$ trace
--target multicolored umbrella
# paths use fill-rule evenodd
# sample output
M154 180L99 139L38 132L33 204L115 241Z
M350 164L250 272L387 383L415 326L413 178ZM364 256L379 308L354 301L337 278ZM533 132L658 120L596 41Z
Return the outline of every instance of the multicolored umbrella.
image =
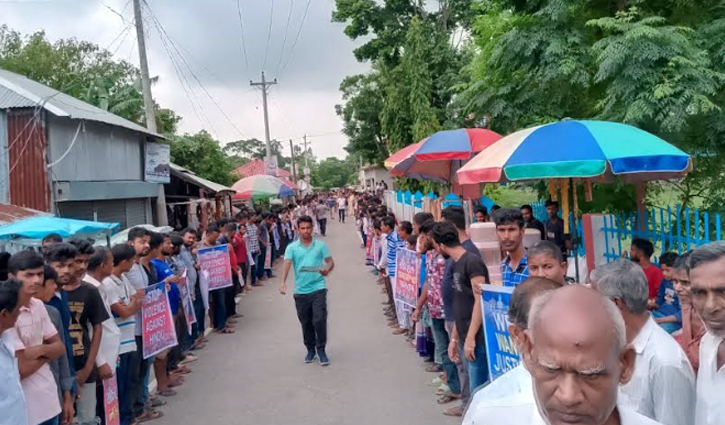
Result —
M384 165L387 169L391 169L401 162L411 157L425 140L409 145L399 150L394 153L384 161Z
M567 120L518 131L502 139L473 158L456 173L461 184L542 179L610 177L616 175L627 181L642 181L680 178L693 168L689 155L661 139L645 131L625 124L612 122Z
M487 129L477 128L470 129L462 129L439 131L426 139L417 151L415 155L417 160L422 161L453 160L467 160L475 153L482 151L489 146L502 138L499 134Z
M438 132L418 143L407 147L390 157L396 160L386 162L392 176L402 177L446 183L455 181L456 177L455 173L470 157L486 148L501 139L501 135L486 129L457 129Z
M290 187L282 180L276 177L268 175L255 175L238 180L232 187L237 193L233 198L236 199L263 199L275 197L291 196L294 195L294 190Z

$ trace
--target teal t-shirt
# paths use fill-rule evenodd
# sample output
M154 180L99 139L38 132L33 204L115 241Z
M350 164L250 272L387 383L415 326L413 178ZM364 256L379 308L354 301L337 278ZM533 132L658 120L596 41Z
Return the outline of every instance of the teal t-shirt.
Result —
M330 257L329 251L327 245L323 242L313 238L312 243L306 247L298 240L287 246L284 258L291 261L295 276L295 294L306 294L325 289L325 278L319 273L319 269L326 267L324 260Z

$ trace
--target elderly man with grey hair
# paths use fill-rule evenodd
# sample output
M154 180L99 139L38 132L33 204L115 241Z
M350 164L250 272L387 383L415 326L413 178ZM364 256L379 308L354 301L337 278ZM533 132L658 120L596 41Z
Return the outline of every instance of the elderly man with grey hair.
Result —
M665 425L692 425L695 415L695 378L693 370L684 352L676 341L654 321L647 309L648 291L647 280L641 268L633 262L624 260L618 260L598 267L592 287L607 298L611 299L620 311L626 326L627 341L636 351L636 366L631 381L620 388L620 405L628 407Z
M703 322L707 330L700 343L698 377L697 384L696 425L722 425L725 420L725 265L725 242L716 242L698 248L691 253L688 263L692 304Z
M573 285L545 293L537 297L529 314L527 331L524 337L522 353L524 365L531 375L533 390L500 400L486 409L486 415L479 415L475 425L568 425L572 424L591 425L655 425L660 424L622 405L618 400L619 387L629 381L634 370L635 352L627 345L625 324L615 304L593 290L580 285Z

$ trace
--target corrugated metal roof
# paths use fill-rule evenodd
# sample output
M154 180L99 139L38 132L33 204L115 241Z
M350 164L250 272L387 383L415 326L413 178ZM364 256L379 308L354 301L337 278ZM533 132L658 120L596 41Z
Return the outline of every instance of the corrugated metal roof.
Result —
M222 192L235 192L234 190L228 187L205 179L200 177L191 171L174 163L170 164L172 174L182 179L217 193Z
M101 109L20 75L0 68L0 108L4 109L30 107L42 104L44 109L57 116L61 116L92 121L102 122L111 125L125 128L160 138L164 136L151 132L144 127L109 112Z
M37 216L49 216L50 214L35 210L14 205L0 203L0 225L8 224L23 219L30 217Z
M0 86L0 109L16 108L27 107L32 107L36 105L35 103L28 99L7 88L3 86Z

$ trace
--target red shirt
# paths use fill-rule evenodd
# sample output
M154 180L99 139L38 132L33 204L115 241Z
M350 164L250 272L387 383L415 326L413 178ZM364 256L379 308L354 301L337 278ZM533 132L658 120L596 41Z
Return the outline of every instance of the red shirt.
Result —
M246 243L243 237L238 233L236 233L232 242L234 249L236 257L238 263L247 263L247 250Z
M661 283L664 278L663 271L662 273L661 269L654 265L650 265L649 267L643 269L647 279L648 285L649 294L648 298L651 299L657 298L658 290Z

